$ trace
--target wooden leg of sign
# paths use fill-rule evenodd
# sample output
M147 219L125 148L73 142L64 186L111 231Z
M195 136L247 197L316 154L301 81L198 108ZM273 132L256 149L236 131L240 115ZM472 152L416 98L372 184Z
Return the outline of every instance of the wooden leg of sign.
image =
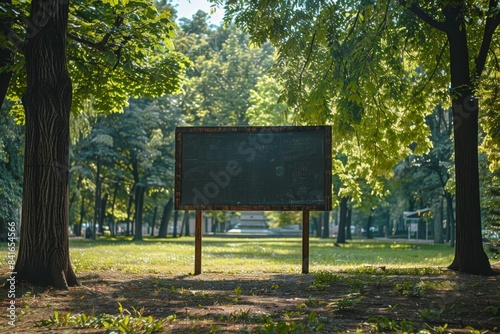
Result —
M202 246L202 211L200 210L196 210L196 218L195 223L196 221L195 232L195 265L194 274L197 275L201 274L201 268Z
M302 273L304 274L308 274L309 270L309 211L305 210L303 212L303 221L302 242Z

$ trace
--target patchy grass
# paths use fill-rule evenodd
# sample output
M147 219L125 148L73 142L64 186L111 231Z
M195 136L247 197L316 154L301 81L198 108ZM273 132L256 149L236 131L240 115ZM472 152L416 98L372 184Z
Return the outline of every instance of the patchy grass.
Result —
M194 236L172 239L144 238L144 241L134 242L127 238L102 238L97 241L78 239L71 239L70 244L71 261L77 273L95 270L112 270L135 273L191 273L194 268ZM361 239L356 239L341 247L333 247L333 239L310 239L310 271L335 270L342 270L364 266L400 268L425 267L441 267L450 264L453 258L453 249L447 245L436 245ZM244 238L204 237L202 245L202 271L209 273L245 273L254 272L277 273L301 273L302 243L301 238L264 238L260 239ZM0 268L6 268L7 260L6 244L0 244Z
M355 240L341 247L333 247L333 240L310 239L310 275L297 274L301 271L301 238L284 238L254 239L207 237L203 239L203 275L190 275L194 267L194 237L174 239L147 238L139 243L125 238L113 239L103 238L97 241L71 239L71 259L82 285L61 291L22 284L16 288L16 332L105 333L332 333L419 332L423 333L474 332L496 332L500 330L500 276L484 277L457 274L442 268L452 262L453 250L449 246L375 240ZM7 274L7 251L3 243L0 247L0 280ZM7 318L6 310L11 301L4 294L0 300L0 322Z

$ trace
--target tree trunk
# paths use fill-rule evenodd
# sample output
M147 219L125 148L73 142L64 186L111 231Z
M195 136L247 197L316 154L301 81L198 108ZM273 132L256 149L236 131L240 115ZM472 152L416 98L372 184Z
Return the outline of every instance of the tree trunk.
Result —
M76 236L81 236L81 232L83 221L85 217L86 212L85 207L85 199L83 195L83 193L81 193L81 200L80 213L80 217L78 225L78 228L76 232Z
M369 215L367 223L367 227L366 231L367 235L367 239L373 239L373 235L371 229L372 226L373 210L372 210Z
M185 227L185 236L190 236L190 231L189 218L189 214L188 210L185 210L184 213L183 217L183 221L182 225Z
M443 243L443 212L444 200L442 196L441 195L439 203L435 206L434 211L435 213L436 211L434 222L434 242L437 243Z
M129 201L127 209L127 221L126 234L128 237L131 233L130 220L131 222L130 216L131 218L131 210L133 202L133 195L130 195L129 197Z
M116 199L118 191L119 184L117 181L115 184L115 188L114 188L112 201L111 206L111 218L110 225L111 236L114 237L116 236L116 228L114 212L115 209Z
M329 211L325 211L324 213L323 211L323 225L322 238L329 238L330 236L330 232L329 221L330 213Z
M172 215L173 205L173 198L171 197L165 206L163 212L158 235L159 238L166 238L167 236L168 223L170 219L171 213Z
M94 218L92 226L92 239L97 239L97 226L99 222L100 208L101 201L100 199L101 189L100 185L101 183L100 179L101 163L99 158L97 158L96 165L95 191L94 198Z
M314 217L311 217L312 222L314 231L314 236L319 238L321 229L318 222L318 218L316 216L312 216Z
M347 213L347 219L346 224L347 228L346 235L346 239L352 240L351 226L352 222L352 205L349 205Z
M99 223L99 233L102 235L104 235L104 222L106 210L106 207L109 195L106 193L101 200L100 208Z
M156 219L158 208L156 205L155 207L152 219L151 226L151 231L150 236L153 237L154 237L154 232L156 223Z
M453 197L449 192L445 192L446 203L447 207L447 235L448 241L451 247L455 247L455 218L453 204Z
M25 54L27 74L27 90L23 100L26 116L25 141L24 179L20 245L15 270L18 280L41 286L52 286L58 289L66 289L70 286L79 285L70 263L68 228L69 216L68 207L69 120L72 95L71 80L68 75L66 63L66 34L68 15L68 3L54 0L32 0L28 33L25 48Z
M456 271L473 274L493 274L492 269L482 244L479 183L478 160L478 101L474 96L475 86L470 78L469 55L466 27L462 17L463 13L460 7L449 4L442 10L446 18L447 33L450 50L451 83L454 126L455 167L456 179L456 238L455 257L449 268Z
M178 221L178 217L179 215L177 209L175 212L174 210L173 227L173 238L177 238Z
M346 197L342 197L340 203L340 213L338 230L337 239L337 244L345 244L346 242L346 227L347 213L348 209L347 206L348 198Z
M76 191L74 192L70 201L69 208L69 213L70 211L71 213L73 204L77 203L78 198L77 193L80 190L83 177L80 175L76 184ZM78 224L76 221L73 225L73 232L75 236L80 236L81 234L81 217Z
M144 197L145 187L139 184L137 184L135 188L136 189L135 194L135 203L136 213L135 226L134 241L141 241L142 239L143 212Z

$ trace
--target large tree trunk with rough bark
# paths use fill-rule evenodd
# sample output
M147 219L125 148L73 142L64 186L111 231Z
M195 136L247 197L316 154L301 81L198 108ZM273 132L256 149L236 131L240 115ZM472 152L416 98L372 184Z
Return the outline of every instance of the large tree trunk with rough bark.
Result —
M50 285L60 290L79 284L70 263L69 252L68 224L69 218L68 201L69 119L72 96L72 88L66 65L66 32L68 16L68 3L63 1L49 0L32 0L28 33L24 50L25 54L27 74L27 90L23 100L26 116L24 180L21 233L19 250L15 269L17 281L23 281L42 286Z
M475 85L471 79L469 63L469 54L466 29L461 16L461 8L448 5L443 12L446 17L446 31L448 36L450 51L451 83L453 104L455 161L456 185L456 238L455 257L449 268L460 272L474 274L493 274L492 269L482 244L478 162L478 100L474 96Z

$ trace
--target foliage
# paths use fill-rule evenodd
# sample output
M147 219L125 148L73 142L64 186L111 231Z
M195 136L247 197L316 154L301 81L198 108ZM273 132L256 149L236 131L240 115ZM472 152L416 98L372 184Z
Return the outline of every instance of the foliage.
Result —
M133 313L122 307L121 303L118 302L119 315L100 314L96 316L88 315L84 313L71 315L69 312L62 316L56 311L51 318L35 322L35 327L47 327L51 328L56 327L98 328L106 329L106 333L142 333L147 334L160 332L163 328L163 324L164 320L154 320L152 316L143 316L142 312L132 307Z
M380 177L390 177L394 165L411 153L421 155L430 148L425 118L436 105L442 105L446 110L452 101L457 183L457 253L449 269L470 273L493 274L481 242L481 216L477 154L478 96L485 90L498 86L498 63L496 55L500 41L496 32L500 24L498 1L430 1L363 1L359 3L351 1L235 1L213 0L225 6L226 22L234 22L251 34L254 43L260 44L268 40L277 48L277 60L273 70L285 89L284 98L300 120L314 124L332 123L334 129L334 156L347 156L347 162L334 164L334 171L348 192L340 195L358 201L360 190L359 180L366 180L373 194L380 196L386 195ZM493 130L497 128L490 120L498 118L494 115L485 122ZM468 255L472 254L478 261L471 261Z
M276 322L270 319L263 325L254 329L254 333L264 334L279 333L283 334L292 333L317 332L321 332L324 326L320 323L320 319L314 311L311 311L307 316L304 322L299 322L292 320L282 320Z
M407 19L401 7L393 3L374 5L367 2L354 7L346 3L330 3L321 1L291 5L284 1L251 3L242 1L226 4L227 20L233 20L252 35L252 41L259 44L269 39L278 49L278 58L272 72L284 87L284 97L297 119L312 124L333 124L335 151L349 157L344 167L337 170L350 192L356 195L358 178L366 179L375 193L382 193L379 176L390 176L394 165L412 151L407 147L414 142L413 150L417 153L424 152L430 147L423 115L431 110L435 98L442 98L443 92L434 92L426 102L421 98L430 90L427 85L431 71L425 72L422 66L441 67L442 63L420 64L417 54L398 51L420 43L422 36L415 36L415 29L430 30L423 26L402 28L400 22ZM444 42L443 37L433 33L434 40L425 44L426 49L440 49ZM408 39L397 38L406 34ZM434 80L443 80L437 75ZM424 95L418 95L413 92L418 91Z
M328 306L333 308L337 310L338 312L342 312L351 311L355 309L355 305L363 299L364 297L358 293L350 293L337 300L328 304Z
M292 125L291 115L286 104L279 101L281 89L276 79L268 75L265 75L260 78L255 87L255 88L250 91L249 101L250 105L246 113L249 120L249 125L264 126Z
M186 123L193 125L206 125L224 126L247 125L248 121L249 98L260 77L264 75L273 63L273 50L268 43L261 48L250 48L248 35L239 31L233 24L225 27L209 28L207 24L207 14L200 11L190 20L184 19L181 23L182 30L177 41L180 50L188 56L194 65L188 72L188 79L184 86L184 93L181 97L172 99L173 106L181 108Z
M391 320L385 317L375 317L368 320L374 327L377 332L384 332L391 331L389 332L395 331L405 333L411 333L415 331L415 325L411 322L404 319L400 321L395 320Z
M174 51L175 24L172 20L170 10L158 11L151 0L129 1L94 1L91 6L84 0L70 2L67 51L68 70L73 83L73 97L72 108L74 112L81 112L90 104L92 109L107 113L122 110L131 96L159 96L180 91L183 74L189 62L181 53ZM11 39L1 38L1 45L21 52L16 54L15 61L7 70L12 70L14 74L9 89L8 98L18 104L25 90L26 83L22 45L18 42L28 38L32 28L26 26L29 9L29 2L13 1L12 4L2 3L2 19L12 23ZM22 112L19 104L13 110L18 114Z
M407 280L403 283L397 284L394 289L395 292L401 294L405 296L414 297L422 297L423 295L423 290L420 284L419 283L415 283L410 280Z
M301 212L290 211L286 211L280 212L276 211L274 212L266 212L266 219L268 219L268 223L270 227L278 227L286 225L297 224L302 224L302 217Z
M485 228L487 232L485 236L488 239L487 248L491 253L493 257L497 259L500 258L500 211L499 207L500 201L500 170L496 170L492 175L490 182L485 185L485 194L483 202L488 214L485 223Z
M0 201L2 204L0 207L0 234L5 224L11 221L20 222L19 209L21 204L22 184L22 153L20 149L23 140L22 127L16 125L12 116L8 114L3 107L0 113L0 131L1 135L0 140Z
M76 141L73 158L74 184L71 191L79 201L87 201L78 194L90 195L90 190L102 187L100 197L115 198L105 209L109 221L119 220L126 221L137 208L130 208L129 202L131 197L135 201L134 189L139 185L145 187L144 214L148 223L153 223L154 211L160 218L162 209L173 192L174 152L174 130L177 125L242 125L247 124L246 112L249 106L248 96L258 80L272 64L272 50L264 48L252 49L248 47L248 37L233 27L208 27L208 15L199 10L191 19L182 19L174 41L179 51L184 52L193 64L188 70L182 94L171 94L157 99L132 99L122 113L96 117L89 113L95 120L85 121L85 115L80 116L81 121L76 123L86 130ZM218 221L226 221L228 214L220 212L213 214ZM96 185L97 164L100 163L101 185ZM78 207L74 206L72 218L78 218ZM93 206L86 209L86 215L98 209ZM107 141L96 145L96 136Z

